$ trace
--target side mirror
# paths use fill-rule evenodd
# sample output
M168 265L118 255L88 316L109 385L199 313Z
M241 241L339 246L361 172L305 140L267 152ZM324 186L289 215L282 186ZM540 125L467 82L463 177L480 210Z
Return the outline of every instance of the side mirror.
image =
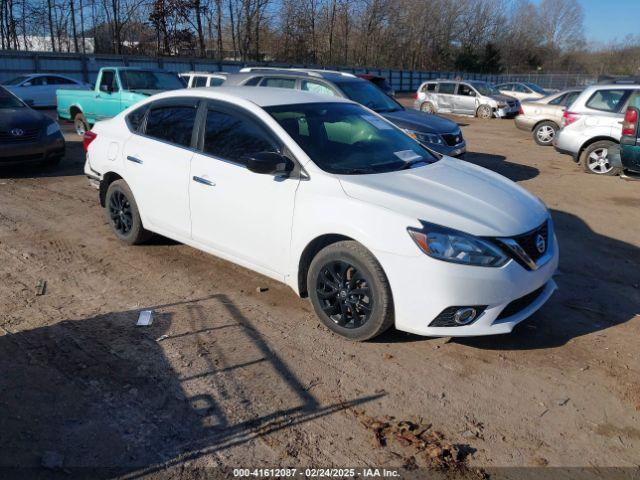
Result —
M254 173L272 175L279 175L288 174L294 169L294 162L287 157L279 153L273 152L258 152L258 153L247 155L242 160L247 163L247 168Z

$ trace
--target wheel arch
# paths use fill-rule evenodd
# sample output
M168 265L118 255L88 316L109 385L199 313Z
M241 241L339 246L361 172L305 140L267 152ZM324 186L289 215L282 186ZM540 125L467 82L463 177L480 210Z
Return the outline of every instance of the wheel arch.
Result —
M109 171L103 175L99 188L99 194L100 204L103 208L105 207L106 195L108 189L111 184L112 183L117 180L124 179L120 175L113 171Z
M79 113L84 115L82 110L79 106L74 104L74 105L71 106L69 110L70 112L70 117L72 121L78 113Z
M579 160L585 149L586 149L591 145L596 142L605 140L613 142L615 144L619 144L619 140L607 135L600 135L589 139L582 144L578 152L577 157Z

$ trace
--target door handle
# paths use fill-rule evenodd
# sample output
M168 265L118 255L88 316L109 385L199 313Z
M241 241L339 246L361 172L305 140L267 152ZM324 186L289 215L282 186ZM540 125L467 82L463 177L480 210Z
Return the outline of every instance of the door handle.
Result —
M143 164L143 162L142 160L132 156L126 156L127 160L131 161L131 162L139 164Z
M193 176L193 180L196 182L209 186L215 186L215 182L212 181L202 177L197 176Z

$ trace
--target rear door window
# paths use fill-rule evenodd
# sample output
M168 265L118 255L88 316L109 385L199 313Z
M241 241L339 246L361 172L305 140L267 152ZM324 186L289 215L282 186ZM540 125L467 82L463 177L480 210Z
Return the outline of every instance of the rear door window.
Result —
M207 77L203 76L194 76L192 82L192 87L205 87L207 84Z
M586 103L586 107L593 109L606 112L614 113L619 111L631 92L631 90L617 89L603 89L595 92Z
M456 84L454 83L440 83L438 93L443 94L454 94L456 86Z
M290 89L294 89L296 80L295 79L274 77L267 77L261 82L260 86L263 87L286 88Z
M302 80L301 85L302 90L320 94L336 96L335 92L327 86L319 82L307 80Z
M160 106L152 107L147 116L145 135L180 146L190 147L196 116L197 108L193 106L170 105L164 106Z

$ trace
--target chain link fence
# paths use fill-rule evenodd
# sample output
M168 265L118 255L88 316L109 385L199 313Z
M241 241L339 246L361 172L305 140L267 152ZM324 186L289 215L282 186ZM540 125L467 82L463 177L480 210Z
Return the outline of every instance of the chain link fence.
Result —
M145 68L157 68L178 73L188 71L223 71L233 73L246 66L292 67L303 68L323 68L317 65L274 63L246 63L234 61L217 61L209 59L178 57L149 57L114 55L86 55L70 53L0 51L0 83L22 74L43 73L60 73L90 83L94 81L100 68L108 66L127 66ZM495 83L514 81L535 83L546 89L563 89L569 87L590 85L597 82L597 77L578 74L542 74L538 73L526 74L487 74L460 72L434 71L420 71L389 69L330 66L325 68L357 74L371 73L385 77L396 92L414 92L422 82L433 79L456 79L479 80Z

